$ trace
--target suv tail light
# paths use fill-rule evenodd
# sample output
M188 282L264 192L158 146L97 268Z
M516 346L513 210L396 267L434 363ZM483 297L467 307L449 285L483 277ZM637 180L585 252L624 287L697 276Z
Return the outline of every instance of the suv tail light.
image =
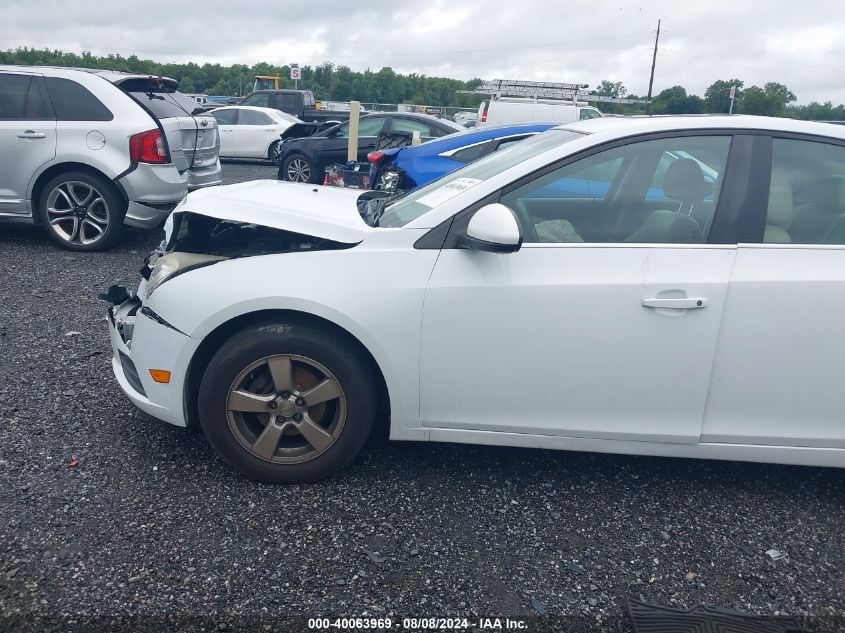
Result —
M163 137L160 130L157 128L151 130L132 135L129 140L130 158L132 162L159 164L163 164L168 162L168 158Z
M367 155L368 161L374 165L378 163L379 160L386 154L382 151L375 151L377 152L372 152Z
M481 117L481 122L484 123L487 121L488 110L489 106L489 101L485 101L484 106Z

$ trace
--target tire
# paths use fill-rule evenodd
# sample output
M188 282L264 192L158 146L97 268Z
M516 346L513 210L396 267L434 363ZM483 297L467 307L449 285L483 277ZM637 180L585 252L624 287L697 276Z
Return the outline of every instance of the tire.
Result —
M330 330L295 321L261 323L240 331L222 345L209 362L198 391L198 407L201 427L208 441L222 460L246 476L260 481L278 483L307 483L319 481L337 472L357 455L369 437L378 406L378 392L371 364L355 343Z
M37 208L38 218L52 240L66 250L86 252L102 250L114 244L122 236L127 204L114 185L103 177L80 171L68 171L49 180L42 190Z
M280 153L279 151L280 145L280 141L274 141L270 146L268 150L267 159L273 164L278 166L280 157Z
M282 169L284 180L293 182L316 183L316 168L312 161L302 154L294 154L285 159Z

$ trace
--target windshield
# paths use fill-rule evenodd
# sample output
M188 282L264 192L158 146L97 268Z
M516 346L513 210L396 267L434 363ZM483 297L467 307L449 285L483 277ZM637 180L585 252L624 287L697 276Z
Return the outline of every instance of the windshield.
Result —
M391 228L400 227L418 218L431 209L477 184L540 154L581 136L578 132L553 129L520 142L504 150L489 155L461 169L451 172L420 188L411 191L386 208L378 223L380 227Z

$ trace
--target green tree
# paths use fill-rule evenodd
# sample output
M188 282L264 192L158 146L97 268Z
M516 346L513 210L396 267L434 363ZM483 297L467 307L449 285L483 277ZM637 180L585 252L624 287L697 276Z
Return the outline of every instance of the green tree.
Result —
M700 113L704 111L704 100L696 95L688 95L686 89L681 86L675 86L664 90L653 99L652 106L652 112L655 114L681 114Z
M179 82L179 90L186 93L194 93L196 89L195 88L193 81L190 76L184 76Z
M614 82L607 80L602 80L596 90L596 94L600 96L607 96L615 98L624 98L628 91L627 90L622 82Z
M730 106L730 90L732 86L736 86L736 100L741 99L744 82L738 79L733 79L726 81L722 80L718 80L709 86L706 90L704 96L704 102L705 112L712 113L728 113Z
M744 91L739 109L742 113L766 116L787 116L787 105L795 101L796 97L785 85L774 82L768 82L763 88L752 86Z

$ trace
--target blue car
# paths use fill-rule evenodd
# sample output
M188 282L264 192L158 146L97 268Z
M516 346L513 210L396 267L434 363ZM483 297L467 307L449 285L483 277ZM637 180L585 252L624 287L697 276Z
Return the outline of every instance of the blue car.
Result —
M479 129L452 134L420 145L376 151L369 154L368 159L371 165L369 182L374 189L390 191L409 190L425 184L495 151L503 149L535 134L551 128L556 124L523 123L485 126Z

